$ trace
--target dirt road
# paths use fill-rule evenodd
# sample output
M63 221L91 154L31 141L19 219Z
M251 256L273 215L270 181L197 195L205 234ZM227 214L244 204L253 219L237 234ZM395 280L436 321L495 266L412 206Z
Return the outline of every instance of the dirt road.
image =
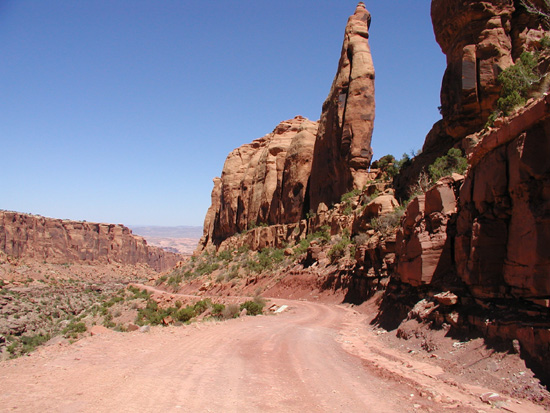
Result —
M443 404L422 396L410 386L392 374L373 368L368 363L344 350L345 345L354 347L353 341L346 340L346 331L353 331L353 338L357 343L359 315L343 307L305 302L276 301L290 305L289 310L276 316L247 317L223 322L205 322L182 327L152 328L149 333L121 333L111 332L83 339L69 346L52 346L44 348L27 357L0 363L0 411L113 412L392 412L439 411L447 407L453 411L476 411L476 402L467 397L457 404L450 400Z

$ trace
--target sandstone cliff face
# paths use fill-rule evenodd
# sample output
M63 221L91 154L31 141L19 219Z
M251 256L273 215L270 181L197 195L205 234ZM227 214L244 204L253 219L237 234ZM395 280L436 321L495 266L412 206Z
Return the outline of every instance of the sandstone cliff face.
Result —
M81 222L47 218L14 212L0 211L0 250L11 256L25 258L31 258L56 263L68 263L85 262L133 264L143 263L158 271L163 271L173 267L182 257L177 254L167 252L159 248L148 246L143 238L133 235L130 229L121 225Z
M527 299L549 307L550 281L550 170L550 98L546 97L532 104L518 113L499 128L479 137L480 141L470 152L471 167L460 194L460 209L457 226L456 256L459 276L470 286L475 297L513 297Z
M442 120L436 123L428 134L422 149L422 154L413 160L412 165L404 170L396 181L396 188L399 196L405 198L409 195L408 188L414 184L421 172L438 157L443 155L452 147L462 147L461 140L470 134L476 133L484 127L490 114L495 110L501 87L496 79L502 71L513 64L523 51L532 50L540 44L540 39L547 33L542 20L535 14L528 12L520 0L488 0L482 1L466 0L432 0L431 15L436 39L447 59L447 67L443 78L441 90L441 108ZM545 2L536 0L533 5L546 12L550 12Z
M324 104L315 146L311 182L311 206L315 212L320 202L330 205L339 201L342 194L354 188L363 188L368 179L366 175L372 158L371 142L375 112L374 89L374 80L375 74L368 40L371 15L360 2L355 12L349 19L345 31L345 36L337 72L328 97Z
M397 234L397 249L398 261L397 276L401 281L414 286L432 283L436 277L445 277L449 272L453 272L454 263L452 259L452 239L454 231L454 224L456 220L458 191L464 179L461 175L455 174L451 177L445 177L423 195L419 195L409 203L403 220Z
M523 51L532 49L545 33L542 20L534 14L527 11L521 1L515 0L466 1L460 0L433 0L431 10L432 18L436 39L447 57L447 67L443 80L441 92L442 113L446 133L456 139L460 139L481 129L494 108L500 92L500 87L497 81L498 75L518 58ZM535 2L542 11L549 8L543 2Z
M212 203L205 220L204 235L201 241L201 246L218 245L229 236L261 224L295 223L305 216L309 208L307 193L308 189L317 123L298 116L291 120L281 122L272 133L236 149L229 154L224 165L221 178L215 178L212 196Z

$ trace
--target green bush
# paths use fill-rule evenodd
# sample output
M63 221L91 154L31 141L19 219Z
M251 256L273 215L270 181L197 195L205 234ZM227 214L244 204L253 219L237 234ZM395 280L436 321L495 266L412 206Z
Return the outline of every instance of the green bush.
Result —
M240 305L240 310L246 309L247 311L247 315L255 316L261 314L262 314L263 308L264 307L262 304L255 301L247 301Z
M247 262L247 266L252 272L261 273L262 271L271 269L284 260L284 250L267 247L261 250L257 255L255 259L249 259Z
M431 165L429 167L430 178L432 182L436 182L443 177L450 175L453 173L464 174L468 166L467 159L462 156L462 152L456 148L452 148L448 151L447 155L437 158L435 162Z
M502 86L499 100L497 102L497 107L504 115L508 115L517 107L525 104L529 94L540 81L541 77L537 69L538 59L533 53L527 52L523 52L515 64L509 67L499 74L498 81Z
M193 307L191 307L187 306L176 311L173 316L174 319L181 322L187 322L196 316L196 312L195 312Z
M347 248L352 242L348 234L344 234L341 239L335 244L331 248L328 252L327 255L331 263L334 263L345 256L346 250Z
M349 192L342 195L341 198L341 202L344 203L350 202L351 200L361 194L361 190L357 189L353 189L353 190Z
M193 305L193 309L197 315L202 313L212 306L212 303L210 299L204 299L197 302Z
M319 241L322 244L326 244L331 238L330 231L330 227L327 225L320 227L320 230L312 234L307 235L305 239L300 240L298 246L294 248L294 255L300 255L306 252L312 241L315 240Z
M71 322L68 326L63 329L62 332L66 337L71 337L76 338L76 336L80 333L86 332L87 330L86 324L83 322Z
M382 216L378 218L373 218L371 221L371 225L374 230L379 232L385 235L389 235L391 233L400 225L401 219L405 211L404 207L398 207L391 213Z
M212 306L212 316L216 317L220 317L222 315L224 308L225 310L225 305L218 303L214 303Z
M130 285L127 289L134 295L128 299L130 300L139 299L147 299L150 297L150 293L145 289L141 290L138 288Z

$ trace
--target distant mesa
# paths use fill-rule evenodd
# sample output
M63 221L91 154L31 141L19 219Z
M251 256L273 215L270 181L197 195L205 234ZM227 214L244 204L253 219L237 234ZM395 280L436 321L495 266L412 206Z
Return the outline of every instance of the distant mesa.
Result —
M9 255L19 258L30 258L55 263L95 263L146 264L157 271L164 271L171 268L182 259L181 255L168 252L154 246L149 246L144 238L132 234L131 230L123 225L85 222L48 218L40 216L8 211L0 211L0 250Z

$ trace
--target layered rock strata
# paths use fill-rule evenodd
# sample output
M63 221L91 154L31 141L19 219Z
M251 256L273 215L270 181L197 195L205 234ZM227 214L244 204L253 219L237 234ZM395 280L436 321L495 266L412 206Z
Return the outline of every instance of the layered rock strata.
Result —
M141 237L133 235L130 229L122 225L82 222L48 218L39 216L6 211L0 211L0 250L9 255L20 258L28 258L55 263L97 263L146 264L158 271L164 271L173 267L183 256L169 252L156 247L148 246L146 241Z
M468 135L475 133L483 128L490 114L495 110L501 87L497 79L499 74L514 63L524 51L531 51L540 47L540 41L547 33L544 20L524 5L530 3L546 14L550 14L547 2L540 1L504 0L467 1L459 0L433 0L431 6L431 14L435 37L447 59L447 66L441 86L441 108L442 120L436 123L426 137L421 155L414 159L412 165L405 169L396 181L396 191L401 198L407 198L410 194L408 189L415 184L423 170L452 147L462 147L461 140Z
M309 210L308 189L317 123L298 116L293 119L281 122L272 133L236 149L229 154L224 165L221 177L214 180L214 188L212 192L212 203L205 218L204 235L200 243L203 248L212 245L217 246L224 240L232 235L252 228L258 225L268 225L297 222L304 217Z
M345 36L337 72L328 97L324 103L314 151L311 182L311 206L315 212L320 203L330 205L339 201L341 195L354 188L362 188L368 180L367 174L372 158L371 141L375 114L374 83L375 74L368 40L371 15L366 9L363 3L359 3L354 14L349 18L345 32Z
M478 144L471 149L469 154L471 166L460 194L460 208L457 225L456 257L459 275L471 288L476 297L508 298L512 297L525 299L550 308L550 225L550 124L550 97L546 97L525 108L496 129L484 135L468 138L469 143L479 140Z
M454 234L454 224L456 220L458 191L465 178L460 175L454 174L453 176L443 178L432 188L424 194L416 197L409 204L397 233L397 251L398 261L397 276L401 281L414 286L431 283L436 277L445 277L449 272L453 272L452 247L452 238Z

